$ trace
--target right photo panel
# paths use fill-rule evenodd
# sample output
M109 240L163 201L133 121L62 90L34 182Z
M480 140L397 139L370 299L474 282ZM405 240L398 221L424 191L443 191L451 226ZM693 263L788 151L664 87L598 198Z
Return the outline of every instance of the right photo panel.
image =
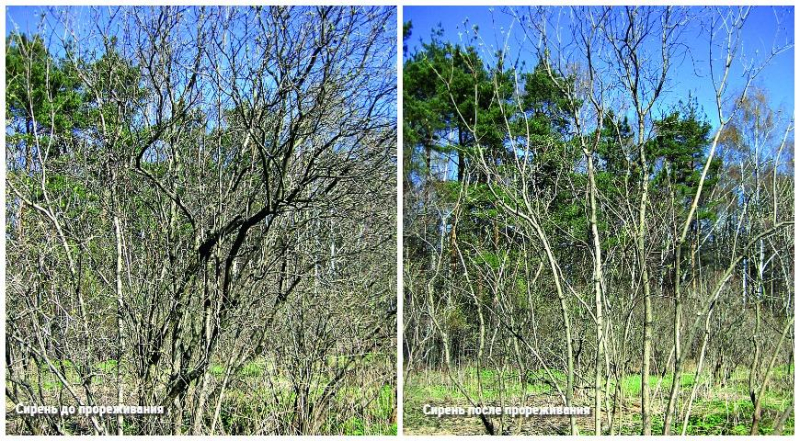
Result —
M794 421L794 7L537 6L533 7L405 7L403 11L403 239L403 430L405 435L793 435Z

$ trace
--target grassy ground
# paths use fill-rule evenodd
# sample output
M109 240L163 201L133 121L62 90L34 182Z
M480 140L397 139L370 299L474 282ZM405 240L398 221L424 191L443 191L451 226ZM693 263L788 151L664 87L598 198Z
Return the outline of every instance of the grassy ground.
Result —
M462 392L454 386L446 372L434 370L406 373L404 393L404 433L412 435L483 434L484 429L479 417L438 417L424 415L422 409L425 404L440 406L470 406L469 402ZM725 386L716 385L708 374L700 375L697 396L694 402L687 429L688 435L749 435L753 410L748 391L747 371L740 370L733 374ZM484 369L479 372L472 368L464 368L453 374L474 401L482 390L483 405L522 406L563 406L555 385L563 390L566 382L563 373L550 371L557 383L553 384L544 371L530 374L526 392L522 393L519 374L511 369L496 370ZM760 433L770 435L776 418L791 403L794 371L783 366L775 369L769 388L762 402L763 409ZM616 433L633 435L641 433L641 376L631 375L620 379L620 406L617 412ZM513 419L506 417L502 422L496 417L492 422L506 434L548 435L569 433L568 417L534 417ZM651 389L654 393L652 431L659 434L663 431L663 410L666 406L673 379L671 375L649 377ZM593 388L576 388L575 406L593 406ZM681 376L681 405L686 402L693 386L694 373ZM593 434L593 417L577 417L581 434ZM794 417L790 416L784 426L783 435L794 434ZM680 434L684 412L682 410L672 432ZM611 383L612 394L615 385Z
M221 409L218 429L227 434L250 434L264 422L270 427L287 427L291 423L294 413L295 394L290 379L276 375L273 364L261 359L246 364L231 376L228 382ZM393 435L397 433L397 425L393 418L396 401L393 385L365 380L363 370L358 366L359 374L345 377L340 390L336 393L323 416L324 420L319 430L322 434L343 435ZM37 374L35 367L28 377L28 383L36 390L41 386L44 403L60 406L58 396L64 401L60 404L73 404L60 380L43 365ZM116 404L116 360L106 360L94 366L97 375L91 379L97 404ZM7 424L6 432L19 434L27 432L20 418L14 413L14 404L7 398L6 403ZM82 393L79 376L72 364L66 361L56 362L59 368L62 364L68 380L78 392ZM226 368L222 365L213 364L210 368L212 390L224 380ZM76 422L64 430L79 434L90 429L85 417L75 416ZM322 393L327 380L325 376L320 376L310 392L309 401L313 403ZM187 431L191 425L192 411L187 411L185 426ZM137 427L128 427L125 434L138 434ZM370 360L370 363L385 362L387 360ZM128 391L134 390L134 386L125 386ZM12 387L11 383L7 381L5 386Z

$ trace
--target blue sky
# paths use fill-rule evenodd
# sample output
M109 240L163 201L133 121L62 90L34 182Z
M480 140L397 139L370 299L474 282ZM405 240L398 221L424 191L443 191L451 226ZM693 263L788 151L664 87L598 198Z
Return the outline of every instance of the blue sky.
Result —
M492 47L502 47L507 29L512 28L512 37L509 45L514 53L520 48L513 42L521 35L519 23L502 7L421 7L409 6L404 8L404 21L411 21L413 25L411 38L407 42L408 52L412 53L419 48L421 41L430 42L431 30L441 25L444 32L443 41L464 42L466 35L465 30L477 25L485 47L491 48L481 53L487 55L493 51ZM757 48L760 54L771 47L777 30L780 41L793 41L794 29L794 7L753 7L743 32L743 44L746 51L752 54ZM794 48L775 57L767 68L759 75L754 84L766 90L775 108L791 114L794 108ZM670 91L664 101L674 103L681 99L685 101L689 94L696 97L712 126L716 126L714 92L709 78L697 78L691 60L687 57L681 64L674 67ZM697 36L700 30L695 23L690 23L686 32L686 42L697 66L706 67L708 56L707 41ZM740 70L731 72L731 90L738 90L743 84ZM529 69L536 63L533 55L523 50L520 55ZM783 18L780 27L776 22L776 13Z
M22 33L31 33L35 32L39 21L38 17L31 13L31 8L23 6L7 6L5 15L6 35L17 30L17 25Z

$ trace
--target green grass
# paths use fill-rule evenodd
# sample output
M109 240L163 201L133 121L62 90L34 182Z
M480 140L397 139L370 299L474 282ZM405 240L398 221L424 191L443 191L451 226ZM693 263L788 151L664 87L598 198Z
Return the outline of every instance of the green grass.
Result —
M209 371L212 375L217 376L222 376L225 372L225 368L221 365L217 364L213 364L209 367Z
M259 362L254 361L246 364L240 369L239 374L245 377L259 377L263 376L264 370L263 364Z
M549 380L551 375L557 382L561 383L566 384L566 374L560 371L556 370L550 370L548 376L548 370L540 369L533 372L533 375L529 375L529 380L532 381L536 378L547 379Z
M393 388L389 385L385 385L380 389L378 399L378 411L386 415L391 414L393 410L396 399Z
M687 425L687 435L720 435L749 434L753 411L753 406L749 398L746 369L741 369L734 373L724 387L714 383L709 372L703 372L698 378L698 390ZM459 389L453 385L449 375L443 369L409 373L404 388L404 424L410 434L480 434L482 429L478 419L439 419L422 414L422 405L429 404L452 406L467 406L469 402ZM478 384L482 385L483 403L496 404L503 398L505 405L515 405L522 395L519 377L512 369L497 370L487 369L465 369L453 373L467 393L474 399L478 397ZM793 381L787 375L787 370L793 373L793 366L784 365L773 372L773 379L762 400L763 412L759 430L763 434L771 434L775 419L790 403L793 390L786 387ZM620 379L622 407L615 425L618 434L641 434L641 415L639 409L641 386L641 375L629 375ZM663 432L663 414L673 382L673 374L664 376L652 375L647 378L652 392L660 382L659 393L654 395L652 415L652 432L657 435ZM550 376L541 370L528 373L526 404L531 405L557 400L557 392L552 390ZM694 384L694 372L682 373L679 407L681 415L673 421L672 434L681 434L683 423L683 409ZM576 399L575 405L593 406L593 392L590 385ZM522 434L546 435L555 433L541 432L541 423L537 429L534 423L523 423L530 425L528 429L522 428ZM794 421L791 416L785 423L783 434L793 434ZM565 381L563 372L550 371L558 382ZM591 421L587 420L581 431L585 434L591 434ZM563 391L565 385L559 384ZM782 374L781 381L776 380Z
M114 372L118 363L117 360L111 359L98 363L95 367L105 373L110 373Z
M365 424L363 420L358 418L352 418L345 422L343 431L345 435L365 435L366 431Z
M624 377L620 380L621 391L628 396L641 396L642 384L641 375L635 374ZM694 373L683 373L681 376L681 388L691 388L694 383ZM668 374L664 376L660 386L662 392L668 392L672 386L673 378L673 374ZM649 375L648 382L652 392L658 385L661 377L657 375ZM701 375L698 381L702 382L707 379L707 376Z
M296 393L292 389L290 378L277 378L272 363L265 359L256 359L243 365L237 371L233 372L224 396L220 415L221 425L227 433L238 434L253 433L264 428L253 424L259 421L280 421L276 426L290 429L295 413L294 409ZM326 424L319 428L320 434L375 435L397 435L397 424L392 421L396 405L395 386L391 384L372 384L365 389L363 378L357 376L352 379L344 379L341 388L326 405L330 408ZM41 390L46 400L52 399L63 392L64 386L49 365L42 364L28 375L27 382L36 390ZM117 360L110 359L92 364L92 385L116 385ZM53 365L60 371L62 367L68 381L73 384L80 384L79 367L68 360L52 360ZM313 403L322 395L324 386L330 379L325 375L319 375L314 379L315 385L309 392L309 401ZM209 365L209 373L216 377L213 381L219 384L228 367L220 362ZM62 428L65 433L84 434L86 427L68 420ZM126 425L136 422L132 419L126 419L125 434L136 434L140 428ZM126 362L122 374L126 378L132 378L133 374ZM109 386L95 389L99 393L114 392ZM109 395L99 396L97 399L108 399ZM380 354L370 357L377 361ZM331 362L343 361L334 357Z

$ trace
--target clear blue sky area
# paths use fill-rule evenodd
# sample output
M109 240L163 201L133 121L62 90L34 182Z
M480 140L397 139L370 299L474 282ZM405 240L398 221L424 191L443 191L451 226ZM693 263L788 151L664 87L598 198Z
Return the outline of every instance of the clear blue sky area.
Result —
M536 62L531 52L520 48L517 42L521 40L521 24L515 20L505 7L489 7L409 6L404 8L404 21L411 21L413 26L411 38L406 41L408 52L405 56L418 50L421 42L429 42L432 30L441 26L444 32L442 40L465 45L470 32L464 32L477 24L482 41L479 51L485 58L504 44L509 28L512 33L508 41L511 54L523 60L528 68L532 68ZM669 93L665 97L665 101L675 103L679 100L686 100L691 92L704 110L710 123L716 127L714 92L709 77L699 78L694 69L701 69L708 73L708 42L700 34L699 23L688 23L684 41L693 56L674 66ZM782 43L794 41L794 7L753 7L744 28L742 41L745 52L752 56L757 49L761 56L772 47L774 39ZM794 107L794 47L775 57L767 68L760 73L754 84L766 90L774 108L792 114ZM730 79L731 91L740 89L743 84L741 67L735 64ZM781 24L777 23L776 16L781 17Z
M27 34L33 34L39 32L39 27L42 22L42 14L46 12L48 7L44 6L7 6L5 15L6 35L17 31ZM58 22L51 17L46 19L46 23L51 26L55 26L58 31L64 30L59 26ZM108 9L101 7L97 9L102 13L106 13ZM53 32L53 27L48 30Z
M36 27L39 21L39 16L34 12L40 8L33 8L26 6L8 6L6 9L5 19L6 29L6 35L7 35L18 30L21 32L29 34L37 31Z

